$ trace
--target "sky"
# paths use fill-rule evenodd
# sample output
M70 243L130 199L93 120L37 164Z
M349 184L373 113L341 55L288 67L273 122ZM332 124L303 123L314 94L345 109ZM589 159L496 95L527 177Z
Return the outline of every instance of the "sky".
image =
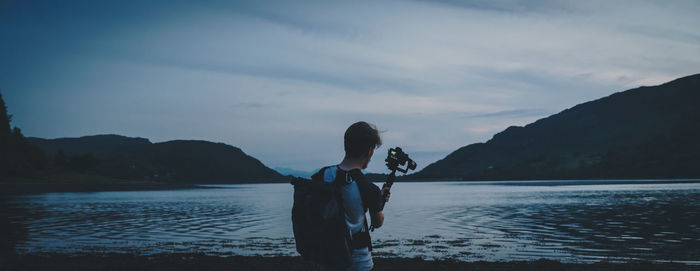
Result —
M25 136L52 138L110 134L149 138L153 143L185 138L233 144L270 167L283 167L306 171L341 162L343 154L343 135L348 125L361 120L375 124L382 133L384 143L368 167L369 172L386 172L383 162L387 148L400 145L418 164L420 169L465 145L487 141L496 133L512 125L521 126L578 104L642 85L655 85L700 71L700 1L550 1L546 0L340 1L44 1L0 0L0 90L13 117L12 125L21 128Z

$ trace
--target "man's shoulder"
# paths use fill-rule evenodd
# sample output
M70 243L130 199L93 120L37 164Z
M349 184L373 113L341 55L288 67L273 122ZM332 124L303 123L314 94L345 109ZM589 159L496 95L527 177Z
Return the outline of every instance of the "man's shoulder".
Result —
M360 181L365 181L366 179L366 177L362 171L362 170L355 168L356 169L351 169L348 173L353 180Z
M324 176L327 170L328 169L332 167L333 166L324 166L317 171L312 174L311 177L312 180L317 180L322 181L324 180Z

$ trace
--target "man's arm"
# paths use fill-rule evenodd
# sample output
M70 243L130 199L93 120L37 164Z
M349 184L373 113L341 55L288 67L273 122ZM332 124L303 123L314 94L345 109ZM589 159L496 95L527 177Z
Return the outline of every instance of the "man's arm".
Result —
M378 228L382 226L384 221L384 215L382 212L384 205L384 203L388 201L390 196L389 189L385 186L381 189L372 183L363 178L361 181L358 181L358 185L364 206L369 211L371 220L371 229Z
M378 228L382 226L384 221L384 215L382 211L378 211L380 212L370 212L371 224L374 229Z
M382 226L384 221L384 215L382 211L377 211L379 212L370 212L371 222L373 228L378 228ZM384 202L388 202L390 197L390 188L385 185L381 189L382 199Z

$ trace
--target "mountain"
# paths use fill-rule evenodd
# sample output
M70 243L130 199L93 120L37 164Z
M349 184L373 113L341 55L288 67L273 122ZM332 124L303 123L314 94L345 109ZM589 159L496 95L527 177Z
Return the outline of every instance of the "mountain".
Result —
M98 135L96 136L87 136L76 138L68 138L46 139L31 137L28 138L29 142L41 148L52 158L56 153L61 148L65 155L72 156L90 153L102 155L122 148L141 147L147 146L152 144L148 139L135 137L129 137L117 135Z
M148 139L127 137L118 135L97 135L77 138L44 139L38 138L27 138L27 141L39 147L50 157L54 157L53 167L64 163L70 170L79 170L98 175L126 179L145 179L168 182L191 183L229 183L282 181L287 179L275 171L262 164L259 160L247 155L240 149L226 144L192 140L177 140L158 143L151 143Z
M511 126L484 143L478 143L464 146L410 177L419 179L458 178L466 180L562 179L639 178L700 178L700 105L700 73L653 87L641 87L613 94L607 97L577 105L554 115L536 121L523 127Z

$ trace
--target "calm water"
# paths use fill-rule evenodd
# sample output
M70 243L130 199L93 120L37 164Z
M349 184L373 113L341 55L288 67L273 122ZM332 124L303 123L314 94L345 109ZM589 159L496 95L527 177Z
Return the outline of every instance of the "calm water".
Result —
M655 261L680 261L700 265L700 182L656 183L652 181L637 181L617 183L570 181L542 181L538 182L414 183L396 183L392 191L392 197L385 209L386 225L374 232L375 255L432 258L454 258L467 261L486 260L530 260L544 258L569 262L650 260ZM37 252L124 252L145 254L167 252L199 252L218 255L296 255L291 227L292 186L288 184L247 184L243 185L220 185L207 189L81 193L55 193L14 197L9 199L10 219L26 228L27 236L18 242L16 250L22 253Z

